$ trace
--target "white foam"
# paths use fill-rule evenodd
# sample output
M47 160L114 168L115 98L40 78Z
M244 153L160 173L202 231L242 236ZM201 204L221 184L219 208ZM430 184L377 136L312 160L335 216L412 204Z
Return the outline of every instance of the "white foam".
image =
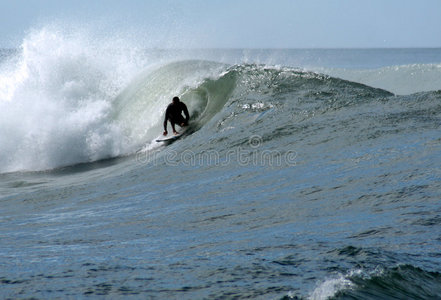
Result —
M345 276L339 273L338 277L332 278L327 279L318 285L310 295L308 299L315 300L324 300L334 296L339 291L353 287L354 284Z
M42 170L80 162L85 162L132 152L133 144L127 142L122 131L116 123L109 119L112 103L117 94L143 66L143 59L127 50L127 41L123 49L118 41L97 40L86 31L77 30L74 34L69 30L52 25L31 32L24 40L18 55L4 63L0 68L0 173L21 170Z

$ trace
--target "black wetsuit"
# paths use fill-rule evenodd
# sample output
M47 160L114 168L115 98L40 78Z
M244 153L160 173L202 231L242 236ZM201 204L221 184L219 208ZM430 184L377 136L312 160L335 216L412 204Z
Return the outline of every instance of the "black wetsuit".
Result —
M170 121L172 125L173 130L174 128L174 124L182 125L180 124L184 123L186 125L187 125L189 120L189 113L186 105L182 102L177 102L179 103L173 103L169 104L166 110L164 122L164 130L166 130L167 126L167 121ZM181 113L184 112L185 116L185 120Z

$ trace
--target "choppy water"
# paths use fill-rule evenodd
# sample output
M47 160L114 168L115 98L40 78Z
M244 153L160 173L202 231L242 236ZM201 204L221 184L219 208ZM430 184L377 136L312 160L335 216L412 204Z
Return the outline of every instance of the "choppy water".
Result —
M18 51L3 51L0 72L0 202L0 298L91 298L230 299L234 298L277 299L439 299L441 294L441 237L440 172L441 134L440 49L329 50L142 50L110 44L96 45L85 38L44 29L29 34ZM173 95L179 95L188 106L193 117L189 134L168 146L153 142L160 133L164 109Z

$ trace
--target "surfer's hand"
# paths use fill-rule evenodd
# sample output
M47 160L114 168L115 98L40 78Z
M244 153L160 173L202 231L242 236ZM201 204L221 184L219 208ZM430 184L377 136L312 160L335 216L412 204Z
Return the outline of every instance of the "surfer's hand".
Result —
M181 127L183 127L187 125L187 124L183 122L182 124L181 122Z
M163 134L165 137L168 133L166 129L163 133Z

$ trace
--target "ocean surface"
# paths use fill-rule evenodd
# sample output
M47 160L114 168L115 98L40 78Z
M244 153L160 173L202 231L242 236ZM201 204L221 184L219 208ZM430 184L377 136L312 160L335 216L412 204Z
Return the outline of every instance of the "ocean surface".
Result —
M119 41L96 42L84 35L45 28L29 32L18 49L0 49L0 299L9 299L437 299L441 297L441 49L255 49L215 49L149 50ZM185 136L170 144L154 142L161 133L165 107L176 94L190 108L191 125Z

